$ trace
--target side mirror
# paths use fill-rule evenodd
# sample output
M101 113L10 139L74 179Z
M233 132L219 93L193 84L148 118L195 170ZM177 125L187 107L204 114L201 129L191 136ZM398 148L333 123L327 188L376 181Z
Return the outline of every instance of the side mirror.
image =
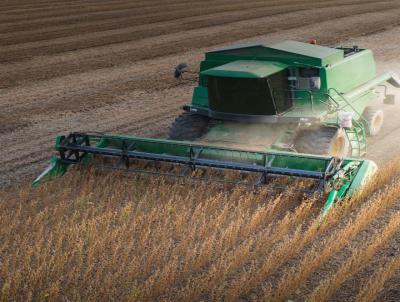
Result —
M387 94L385 97L385 99L383 101L384 104L389 105L395 105L395 95L391 94Z

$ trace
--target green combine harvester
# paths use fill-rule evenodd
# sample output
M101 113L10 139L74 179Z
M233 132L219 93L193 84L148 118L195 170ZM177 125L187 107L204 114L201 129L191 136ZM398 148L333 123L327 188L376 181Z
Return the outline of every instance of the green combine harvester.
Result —
M360 158L366 154L367 146L366 137L379 134L383 121L383 112L370 106L371 102L380 97L375 88L383 85L384 104L394 104L394 95L387 94L385 82L400 88L400 81L394 73L388 73L377 77L374 58L370 50L354 47L348 48L340 47L334 48L292 41L286 41L268 45L261 44L236 46L208 52L200 65L199 82L194 91L191 104L184 106L184 112L172 123L169 140L120 135L92 133L73 133L56 138L56 150L59 154L53 157L49 166L32 184L37 185L45 178L63 175L71 165L85 165L96 162L95 157L111 163L110 168L121 168L135 172L154 173L188 178L199 177L197 170L232 170L257 176L255 185L272 184L276 178L283 177L314 180L315 184L307 192L324 192L328 196L322 215L327 213L335 201L354 194L361 189L377 169L375 162ZM179 64L174 75L178 78L185 72L186 64ZM161 168L159 161L175 167L169 171Z

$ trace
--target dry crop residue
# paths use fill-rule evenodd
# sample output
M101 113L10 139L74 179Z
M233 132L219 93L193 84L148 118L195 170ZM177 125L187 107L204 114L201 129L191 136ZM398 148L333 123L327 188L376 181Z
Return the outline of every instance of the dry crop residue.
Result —
M398 231L400 226L399 179L400 163L392 163L359 198L336 208L321 224L318 215L324 199L308 199L300 193L290 189L281 194L275 193L268 187L253 190L240 186L233 189L168 181L158 178L139 177L134 180L112 174L71 171L66 179L61 178L37 188L11 189L0 193L0 256L3 260L0 278L2 300L51 299L83 300L186 301L254 300L283 301L290 299L297 301L371 301L375 299L393 301L397 300L400 257Z

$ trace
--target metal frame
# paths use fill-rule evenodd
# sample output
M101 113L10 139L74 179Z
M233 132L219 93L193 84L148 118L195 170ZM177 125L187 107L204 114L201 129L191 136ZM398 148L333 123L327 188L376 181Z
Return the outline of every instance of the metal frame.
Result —
M190 166L193 171L197 167L208 167L222 169L260 173L267 175L280 175L325 180L335 172L332 171L333 163L338 160L331 156L324 172L295 169L287 168L271 167L267 155L274 156L273 153L236 150L228 150L231 151L243 152L252 155L262 155L264 159L264 165L231 161L216 159L199 158L204 149L213 150L227 150L223 148L211 147L200 147L200 152L195 150L196 145L190 144L187 145L189 149L188 156L181 156L165 154L158 154L134 150L137 140L130 141L129 147L115 148L90 146L90 140L97 137L99 140L104 136L96 134L92 135L84 133L70 133L67 137L63 137L57 147L62 162L68 164L76 164L81 162L87 154L101 155L120 158L128 168L130 164L129 159L136 159L179 164ZM124 146L128 146L129 139L118 138ZM182 143L170 141L169 145L182 145ZM296 154L292 157L298 157ZM113 137L108 138L113 140Z

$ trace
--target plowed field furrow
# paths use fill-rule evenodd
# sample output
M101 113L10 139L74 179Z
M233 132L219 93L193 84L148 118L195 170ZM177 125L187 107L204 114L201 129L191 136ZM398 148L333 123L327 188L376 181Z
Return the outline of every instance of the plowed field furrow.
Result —
M4 11L0 13L0 23L8 23L11 27L13 23L19 23L19 21L33 21L39 19L53 18L55 17L84 16L91 17L92 13L99 13L112 12L124 10L128 10L133 14L138 14L142 15L149 14L160 13L159 4L152 5L135 3L128 1L118 2L114 1L111 3L96 4L92 6L84 4L77 5L77 7L71 7L61 8L57 6L51 8L53 10L39 10L37 13L30 11L23 10L19 13L10 13L4 14ZM184 9L203 8L207 3L211 3L214 7L218 8L219 6L224 5L228 8L229 4L233 6L242 2L238 0L227 1L229 0L217 0L219 1L205 0L201 2L191 0L193 1L190 1L166 3L163 6L163 13L174 11L178 12ZM275 5L279 5L279 1L275 0L266 1L252 0L247 3L248 6L257 4L273 8ZM298 1L293 0L289 1L281 1L282 2L296 4Z
M53 1L45 0L43 1L39 1L33 2L27 1L18 5L13 2L8 5L4 2L0 4L0 8L3 12L22 11L20 12L30 11L34 11L51 8L75 7L80 6L97 6L105 3L97 0L89 0L81 1L83 0L67 1ZM156 0L152 1L140 0L135 2L138 7L160 7L160 5L167 5L183 3L187 3L191 0ZM116 4L123 3L130 3L133 1L127 0L120 0L116 1L112 2ZM215 3L222 0L214 0ZM204 0L207 1L213 1L211 0Z
M42 0L44 1L19 1L19 3L14 2L16 1L10 0L5 0L0 4L0 8L5 9L17 9L17 8L21 9L30 8L41 7L44 5L49 6L47 5L56 4L60 1ZM65 1L65 3L72 3L77 1L72 0L70 1Z
M136 25L159 22L175 20L179 18L184 18L192 16L199 16L210 13L232 11L255 7L263 7L268 6L263 2L257 1L248 5L241 3L234 3L213 5L212 7L208 6L203 6L195 9L191 6L188 7L179 11L175 10L164 12L159 12L151 14L147 14L133 15L129 12L123 11L121 15L115 16L111 16L108 18L103 18L98 16L94 19L91 19L84 16L84 19L78 22L75 20L69 20L75 16L67 17L66 22L58 20L50 21L51 25L46 21L38 20L38 22L30 21L25 21L14 24L0 24L0 33L5 33L9 34L10 32L27 30L27 28L31 29L40 28L43 24L45 29L49 28L52 26L59 26L63 24L66 25L74 26L78 24L86 24L89 22L96 22L101 24L109 22L113 23L121 18L130 19L130 25ZM282 4L286 3L286 1L280 3Z
M64 10L62 11L82 8L91 10L94 7L101 7L107 5L104 3L100 3L95 0L93 1L76 1L70 2L66 1L60 2L42 2L41 4L33 5L29 5L29 4L24 7L14 7L10 6L2 7L0 4L1 11L0 15L8 16L12 16L26 15L30 17L36 16L36 13L43 13L43 9L48 9L50 5L52 10ZM132 2L125 0L121 0L112 2L117 6L122 5ZM143 4L136 2L136 7L148 7L149 5L145 3ZM166 3L166 5L170 5L170 3Z
M3 162L5 169L1 171L8 171L7 166L20 162L24 158L33 150L43 148L46 144L50 149L53 142L48 140L48 136L54 136L54 132L63 132L66 127L73 131L111 131L115 129L122 131L128 127L141 129L143 124L150 124L156 120L161 119L165 116L175 115L179 111L179 107L185 103L185 99L190 97L191 88L186 85L172 91L168 90L163 92L169 95L166 99L153 93L140 92L118 98L120 103L113 106L106 106L96 111L96 116L87 115L84 111L77 112L73 115L69 115L62 117L54 117L50 116L41 118L41 123L32 125L32 129L36 129L37 133L41 133L40 137L33 140L23 142L17 146L13 146L13 143L17 137L4 135L2 139L3 143L10 146L14 152L9 159ZM71 119L86 126L73 129L69 125ZM46 130L49 125L52 126L50 130ZM179 96L187 96L180 99Z
M133 17L137 20L138 24L143 24L143 18L147 18L144 20L149 20L153 19L152 22L164 21L166 17L169 21L173 17L178 18L179 16L184 17L194 14L199 15L203 13L212 12L213 10L220 11L234 10L240 8L244 8L247 6L238 0L234 0L234 2L229 4L225 2L214 4L213 7L201 5L197 2L191 3L178 9L172 8L170 9L166 8L165 11L156 10L146 13L142 13L142 9L136 12L131 10L123 9L116 9L109 11L101 11L85 14L70 15L55 17L57 16L50 16L46 18L41 18L37 20L18 20L15 22L5 22L0 24L0 28L11 30L23 29L30 26L38 27L43 25L47 27L52 25L67 24L86 21L99 21L124 17ZM251 6L266 6L267 4L259 0L250 3Z
M256 6L248 5L245 9L240 7L236 10L231 6L232 10L219 12L214 10L210 13L205 12L198 15L194 14L180 18L174 18L170 21L160 22L154 22L149 19L151 23L147 24L135 18L121 18L117 23L114 19L109 23L104 21L100 22L86 22L87 26L80 27L75 24L67 26L56 26L54 31L50 31L47 27L46 31L40 30L26 30L19 32L10 32L6 34L0 34L0 44L4 46L18 44L20 43L25 44L34 40L36 45L51 43L51 41L45 41L43 40L58 39L64 37L68 37L82 39L84 33L93 34L102 31L120 30L123 31L143 30L147 26L146 31L140 36L144 37L158 35L152 33L152 29L157 30L158 27L165 27L164 30L168 30L175 31L174 25L183 26L193 25L189 29L194 28L195 23L204 24L208 26L217 25L220 18L232 18L230 22L240 20L238 14L243 13L243 14L250 13L254 10L257 10L258 14L262 16L267 16L279 13L289 12L304 8L309 8L309 4L305 3L300 5L286 4L282 3L273 7ZM313 2L316 7L326 7L325 0ZM347 1L343 1L343 5L350 5L355 3ZM185 30L189 28L183 27L179 30ZM7 47L0 47L6 51ZM141 18L147 17L141 14ZM23 45L19 46L14 47L24 47ZM84 22L78 24L81 26ZM247 19L244 15L243 19ZM193 19L193 23L189 22Z
M138 135L153 136L166 135L168 129L165 123L175 116L177 108L172 106L155 114L145 115L140 119L133 120L129 122L123 122L129 120L129 115L125 114L120 117L121 124L115 124L115 119L111 119L110 117L106 117L106 120L101 123L94 121L88 123L87 125L86 132L95 129L98 131L105 131L112 123L113 127L112 130L122 133L134 133ZM26 144L25 148L16 151L20 154L5 162L2 168L3 175L11 174L17 171L17 173L25 168L33 164L42 163L41 168L47 162L53 152L53 142L47 140L45 136L37 141L32 141L31 144ZM0 179L0 186L2 183L2 179ZM47 135L54 135L52 132Z
M108 3L98 4L94 6L79 5L78 7L67 8L61 9L57 7L52 10L40 11L36 13L31 12L26 14L15 14L9 13L5 15L0 15L0 23L6 23L10 24L14 23L18 23L18 21L31 21L50 18L52 20L59 17L68 17L72 16L77 17L82 16L86 16L90 19L91 16L96 16L100 13L129 11L132 14L152 14L159 12L159 6L145 6L130 2L116 3ZM192 6L201 8L200 2L185 2L183 3L179 3L165 4L163 11L178 11L183 9L187 9ZM227 4L226 0L220 2ZM211 1L209 0L205 0L204 2ZM231 2L235 3L235 0ZM215 2L216 5L219 2Z
M170 34L192 29L209 27L262 17L270 16L293 11L300 11L308 8L308 4L291 8L290 10L290 6L285 6L274 9L269 8L265 9L258 9L255 11L252 9L239 12L222 13L217 15L212 14L209 18L204 16L200 17L180 19L179 21L151 24L103 32L99 32L65 38L60 38L47 41L41 41L1 47L0 52L0 62L8 62L10 57L14 61L36 56L54 54L81 49L89 48L125 42L143 38L148 38L165 34ZM313 5L317 7L318 3Z
M144 38L148 38L192 29L209 27L258 18L270 16L296 11L309 10L309 4L304 4L299 6L289 5L279 6L275 8L260 8L255 11L252 9L236 12L213 14L208 17L204 16L201 17L180 19L176 21L152 24L133 27L129 27L117 30L84 34L67 38L59 38L51 40L28 43L6 46L0 48L0 62L6 62L10 60L16 61L36 56L54 54L88 48L113 44L126 42ZM327 6L326 4L320 3L313 3L314 8Z
M31 181L40 174L41 171L47 166L49 159L54 153L53 146L46 141L44 145L39 146L38 151L26 153L19 159L17 163L14 162L11 169L4 169L0 178L0 187L12 185L17 178L26 181ZM136 133L137 135L157 137L166 136L168 127L172 121L172 120L175 115L175 111L166 115L162 115L159 119L155 119L139 125L135 127L130 126L127 128L115 128L120 133Z
M66 54L33 60L27 63L3 65L4 73L0 75L0 87L6 88L26 83L27 79L34 80L45 80L57 76L62 76L102 68L107 68L127 63L178 53L190 49L218 44L256 36L271 32L273 28L283 30L315 23L325 22L329 20L348 17L355 20L360 25L355 28L349 28L340 24L341 32L354 32L359 34L380 28L384 28L399 22L398 15L400 10L396 8L388 10L386 6L382 7L378 4L371 4L360 7L356 7L351 10L346 7L342 9L338 9L327 18L326 14L331 9L315 9L311 20L309 11L285 14L266 18L260 18L249 21L243 21L232 24L203 29L192 30L181 33L166 35L156 41L150 38L138 41L73 52ZM374 25L370 25L369 17L377 21ZM372 10L376 11L373 13L366 13ZM22 72L24 78L19 77Z

